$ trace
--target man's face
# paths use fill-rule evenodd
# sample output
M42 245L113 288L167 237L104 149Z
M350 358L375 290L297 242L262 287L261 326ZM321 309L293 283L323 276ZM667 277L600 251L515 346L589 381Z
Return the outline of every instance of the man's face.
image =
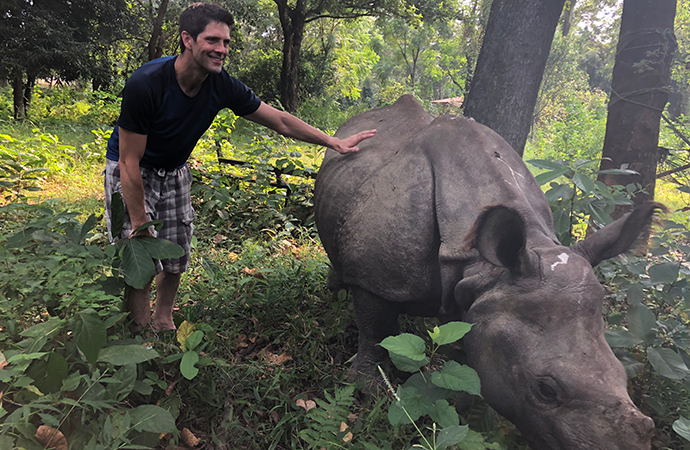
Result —
M210 22L202 32L198 35L196 40L192 39L187 33L188 39L184 39L187 46L187 51L191 51L193 59L199 67L211 73L220 73L225 59L228 54L228 50L230 41L230 28L227 24L219 22Z

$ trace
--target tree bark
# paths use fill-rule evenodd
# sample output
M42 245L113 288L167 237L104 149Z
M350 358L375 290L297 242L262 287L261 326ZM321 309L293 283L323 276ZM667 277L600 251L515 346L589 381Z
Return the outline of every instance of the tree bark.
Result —
M307 10L304 0L298 0L294 8L292 8L288 5L287 0L274 0L278 7L280 20L283 32L284 39L283 48L283 59L281 71L280 88L280 100L284 109L289 112L293 113L297 110L299 95L299 65L300 55L304 34Z
M657 165L659 157L658 142L661 115L668 99L671 65L676 45L673 30L677 0L624 0L617 54L612 76L612 83L601 166L602 170L625 167L635 171L640 175L623 175L601 174L598 178L607 185L626 185L638 182L646 192L636 195L633 201L637 204L654 198ZM618 217L626 211L619 207L612 216Z
M30 109L33 90L34 86L35 86L36 76L30 73L27 76L27 82L24 87L23 97L24 103L25 113L27 117Z
M464 114L491 128L504 138L522 156L532 122L532 117L552 41L565 0L493 0L485 35L470 89L467 96Z
M162 0L162 1L155 19L152 34L148 46L148 55L149 61L162 57L162 45L160 44L160 40L162 33L162 26L165 15L167 11L169 0Z
M26 105L24 99L24 93L23 72L15 72L12 80L13 94L14 118L16 120L21 120L26 118Z

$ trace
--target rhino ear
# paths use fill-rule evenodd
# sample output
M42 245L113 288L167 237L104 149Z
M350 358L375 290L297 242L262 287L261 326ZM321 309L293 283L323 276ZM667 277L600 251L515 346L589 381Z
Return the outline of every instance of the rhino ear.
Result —
M503 206L494 206L486 209L479 217L475 223L473 231L470 236L474 246L485 259L494 265L506 268L515 273L524 272L527 266L528 256L526 248L526 240L525 223L521 215L513 209Z
M581 241L572 246L572 250L581 255L594 267L602 261L618 255L630 249L641 236L645 236L654 216L657 211L667 211L664 205L654 202L646 202L635 208L631 213L627 214Z

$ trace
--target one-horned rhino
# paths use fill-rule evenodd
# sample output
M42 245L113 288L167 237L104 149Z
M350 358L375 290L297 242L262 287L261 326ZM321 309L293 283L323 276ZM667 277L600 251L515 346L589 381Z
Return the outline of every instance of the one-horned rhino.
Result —
M385 350L376 344L398 331L398 314L439 317L445 321L462 319L475 324L463 343L470 365L480 374L483 396L494 409L513 422L535 449L572 449L649 450L655 423L637 409L627 394L625 371L605 341L602 309L604 292L592 269L601 261L626 251L648 226L659 204L648 203L571 247L562 246L555 236L550 208L538 184L516 152L492 130L469 119L453 116L431 117L413 97L403 96L394 105L356 115L342 126L335 135L346 136L367 129L378 128L376 136L360 143L361 152L344 156L328 149L317 178L315 213L319 233L336 274L351 288L359 334L358 353L349 375L366 380L374 379L377 364L385 358Z

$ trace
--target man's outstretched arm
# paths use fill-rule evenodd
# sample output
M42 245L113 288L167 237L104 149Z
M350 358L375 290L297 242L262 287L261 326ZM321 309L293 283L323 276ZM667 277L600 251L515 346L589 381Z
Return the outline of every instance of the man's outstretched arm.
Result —
M365 139L373 137L377 130L371 130L363 131L347 138L343 139L330 136L323 132L309 125L300 119L286 112L281 111L262 102L258 109L253 113L244 117L249 120L269 128L285 136L297 139L306 142L331 148L342 154L355 152L359 151L358 144Z

